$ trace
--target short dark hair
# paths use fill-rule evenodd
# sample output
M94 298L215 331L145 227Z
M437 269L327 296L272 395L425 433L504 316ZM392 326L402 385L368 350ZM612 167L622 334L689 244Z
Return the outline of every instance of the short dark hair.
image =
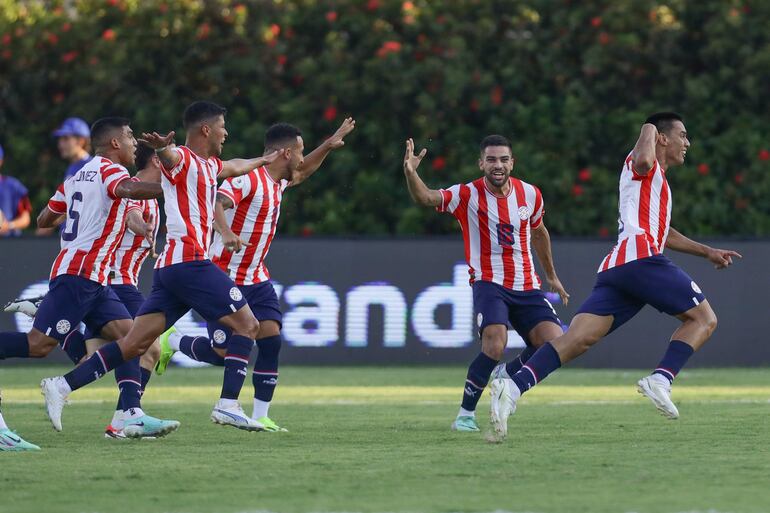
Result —
M275 150L283 148L286 145L295 142L297 137L302 135L301 130L295 126L287 123L277 123L268 128L265 134L264 142L264 146L266 149L270 148Z
M224 116L226 113L226 109L212 102L204 101L196 101L188 106L185 110L183 116L183 126L186 129L198 123L212 119L219 116Z
M95 147L100 147L106 145L114 130L119 129L130 124L130 120L122 117L105 117L94 122L90 129L92 142Z
M653 124L659 132L665 133L669 131L676 120L684 123L682 116L675 112L659 112L651 115L646 119L645 123Z
M142 170L148 167L151 159L155 152L154 148L151 147L144 143L140 142L137 147L135 154L135 164L137 170Z
M507 146L512 152L512 145L508 139L501 135L488 135L481 141L480 146L480 151L483 152L487 147L494 146Z

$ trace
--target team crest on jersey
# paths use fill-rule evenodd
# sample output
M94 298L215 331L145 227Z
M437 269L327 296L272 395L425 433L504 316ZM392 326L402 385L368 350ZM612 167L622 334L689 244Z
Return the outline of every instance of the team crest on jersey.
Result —
M224 331L220 329L218 329L214 331L213 335L213 339L215 343L220 344L224 343L226 339L226 335Z
M243 299L242 293L239 288L235 287L232 287L229 292L230 298L234 301L239 301Z
M56 329L58 333L63 335L68 333L71 329L71 325L69 321L65 319L61 319L63 320L58 321L56 325Z
M481 327L483 320L483 315L482 313L478 313L477 318L477 326L480 327Z
M518 209L518 214L521 220L525 220L529 218L531 214L529 209L527 206L523 206Z
M691 286L692 288L696 293L701 294L702 292L699 286L693 281L691 281Z

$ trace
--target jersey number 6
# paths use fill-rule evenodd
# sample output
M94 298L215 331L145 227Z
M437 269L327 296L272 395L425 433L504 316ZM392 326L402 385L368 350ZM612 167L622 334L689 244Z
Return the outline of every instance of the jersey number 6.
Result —
M73 192L71 205L68 214L68 219L72 219L73 222L70 230L64 230L61 236L64 241L72 241L77 237L79 220L79 213L77 207L80 205L75 202L82 204L83 198L83 194L79 191L74 193Z

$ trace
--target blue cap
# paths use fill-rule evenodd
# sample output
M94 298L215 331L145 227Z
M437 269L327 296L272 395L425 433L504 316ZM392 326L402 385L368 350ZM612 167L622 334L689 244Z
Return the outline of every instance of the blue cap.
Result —
M58 129L53 132L53 136L57 137L66 136L90 137L90 130L88 124L82 119L76 117L72 117L66 119Z

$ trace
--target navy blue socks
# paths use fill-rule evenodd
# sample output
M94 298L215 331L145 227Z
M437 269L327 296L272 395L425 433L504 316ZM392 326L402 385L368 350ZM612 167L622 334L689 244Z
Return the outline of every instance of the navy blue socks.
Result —
M474 411L483 391L487 384L492 371L499 361L495 360L483 353L480 353L471 363L469 367L465 384L463 398L461 407L470 412Z
M16 332L2 332L0 335L0 360L7 358L12 358L16 357L21 358L29 358L29 345L26 333Z
M531 346L527 346L518 356L511 361L507 363L505 367L507 374L511 377L522 368L522 367L536 351L537 349Z
M549 341L536 351L527 361L518 372L511 377L521 393L525 392L548 376L552 372L561 366L561 362L558 354Z
M255 363L252 378L254 389L254 397L259 400L267 402L271 402L277 382L279 354L281 346L281 335L268 337L257 340L258 354Z
M694 352L693 347L681 341L676 340L672 340L666 352L657 367L652 374L659 374L672 382Z
M227 353L224 359L224 376L221 397L223 399L237 400L245 378L249 361L249 357L254 344L253 340L244 336L233 334L228 341Z
M108 372L114 369L124 362L120 348L117 342L111 342L98 350L85 362L68 373L64 377L70 387L73 391L78 389L100 378Z
M135 358L127 362L121 364L115 368L115 378L120 392L118 401L117 410L127 410L131 408L140 408L142 384L139 357Z
M183 336L180 341L179 346L180 351L189 357L197 361L209 363L218 366L224 366L225 360L220 355L215 352L209 339L205 337L199 337Z

